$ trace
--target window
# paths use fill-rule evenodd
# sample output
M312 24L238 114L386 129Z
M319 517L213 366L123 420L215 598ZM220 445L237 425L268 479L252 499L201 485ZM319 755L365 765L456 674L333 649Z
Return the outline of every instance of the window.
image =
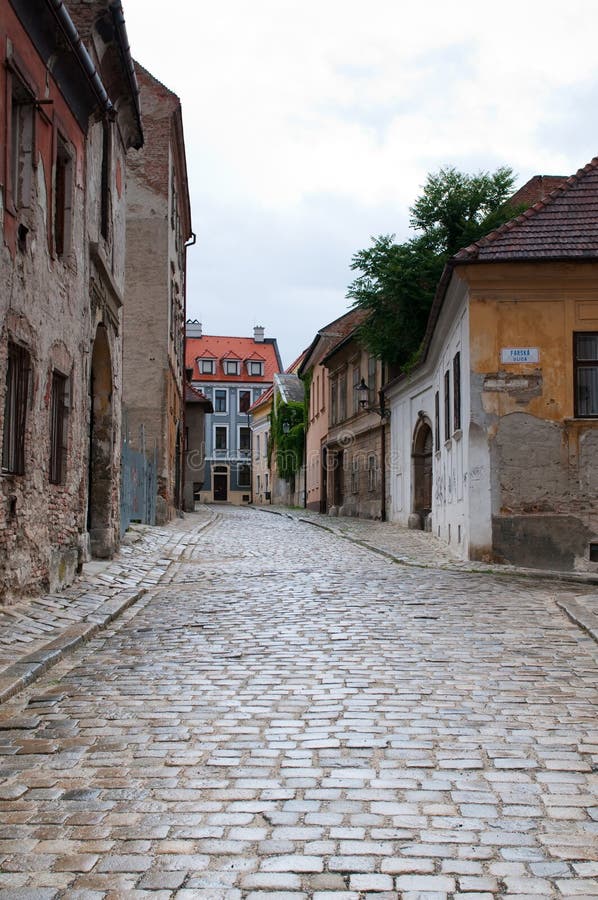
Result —
M6 388L4 414L2 457L2 470L7 473L18 474L23 474L25 466L25 434L30 374L30 359L29 354L25 348L9 341L8 350L8 362L6 376Z
M375 454L370 454L368 457L368 491L371 492L375 491L377 487L377 460Z
M451 436L451 418L450 395L450 372L447 370L444 375L444 431L445 441L449 440Z
M214 374L214 359L202 359L198 360L201 374Z
M223 451L227 450L227 443L228 431L226 426L215 426L215 449L218 450Z
M110 185L111 141L110 126L105 120L103 123L102 146L101 171L100 196L100 231L103 238L107 241L109 233L110 197Z
M260 493L261 491L261 477L258 473L257 478L257 492Z
M59 135L57 141L57 151L55 167L54 192L54 247L56 254L60 257L69 252L70 248L72 204L72 159L64 139Z
M246 413L249 411L251 404L251 390L239 390L239 413Z
M334 424L338 421L338 384L336 379L331 381L331 423Z
M247 453L250 451L251 437L251 432L249 427L245 426L241 426L239 429L239 451L242 453Z
M250 486L251 480L251 469L249 465L238 465L238 487L246 487Z
M461 383L460 360L460 352L457 352L454 357L453 362L453 424L455 430L461 430Z
M339 389L338 401L339 421L341 422L345 420L347 416L347 380L346 373L342 372L339 378Z
M352 378L353 384L353 415L356 415L360 410L360 393L358 390L361 380L360 368L357 366L353 368L353 374Z
M256 376L263 376L263 362L250 360L248 363L248 371L249 375Z
M234 360L224 360L224 371L226 375L239 375L239 365L238 361Z
M30 206L33 175L34 133L34 97L24 83L13 73L12 80L11 111L11 135L9 169L10 187L13 205L15 210Z
M260 434L256 434L255 439L255 458L259 460L260 454L260 448L261 436Z
M369 388L369 406L375 406L377 397L377 362L375 356L369 356L368 363L368 379L367 383Z
M68 410L67 396L68 378L55 370L52 375L50 434L50 455L49 478L51 483L60 484L65 481L66 467L67 408Z
M359 460L358 456L354 456L352 460L351 481L351 492L355 494L358 493L359 487Z
M269 432L266 432L264 441L263 456L266 457L268 456L268 448L269 444L270 434Z
M439 393L440 392L436 391L435 396L435 418L434 441L434 448L437 453L440 449L440 406Z
M579 417L598 417L598 332L574 333L574 360L575 382L575 415Z
M216 389L215 391L214 408L215 413L227 413L227 389Z

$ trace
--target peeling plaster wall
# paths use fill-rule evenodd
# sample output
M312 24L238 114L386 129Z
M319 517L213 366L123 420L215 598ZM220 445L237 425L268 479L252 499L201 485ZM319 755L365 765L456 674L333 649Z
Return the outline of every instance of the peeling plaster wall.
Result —
M598 420L574 417L573 332L598 331L598 267L593 263L570 264L536 264L473 266L465 272L471 288L470 310L472 358L471 386L473 419L478 427L475 438L479 453L488 460L490 501L485 520L491 523L491 558L515 565L575 571L597 571L598 565L589 560L589 544L598 541ZM501 353L502 348L533 348L539 360L528 363L504 363Z

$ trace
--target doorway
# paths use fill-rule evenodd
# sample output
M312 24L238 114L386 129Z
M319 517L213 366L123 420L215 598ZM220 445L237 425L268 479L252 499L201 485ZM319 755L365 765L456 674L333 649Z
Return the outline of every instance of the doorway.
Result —
M433 455L433 435L430 423L424 418L420 418L415 428L412 449L413 471L413 512L419 514L421 521L421 527L425 528L425 520L430 515L432 507Z
M215 502L228 502L228 469L224 466L215 466L213 474L213 498Z

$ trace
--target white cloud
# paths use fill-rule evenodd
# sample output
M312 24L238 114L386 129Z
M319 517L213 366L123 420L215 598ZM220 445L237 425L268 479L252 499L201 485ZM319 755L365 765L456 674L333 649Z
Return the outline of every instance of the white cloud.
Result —
M238 332L249 332L255 316L279 331L286 361L296 354L301 329L313 334L320 325L343 312L351 254L378 232L408 233L408 210L428 172L448 163L473 171L510 163L523 180L535 173L569 174L598 152L593 112L596 107L594 5L589 0L506 2L489 6L467 0L406 4L391 0L373 0L366 5L356 0L230 0L226 4L185 0L123 0L133 55L182 98L195 225L202 243L190 258L189 310L200 310L207 331L225 331L233 309ZM314 274L308 288L300 279L306 271Z

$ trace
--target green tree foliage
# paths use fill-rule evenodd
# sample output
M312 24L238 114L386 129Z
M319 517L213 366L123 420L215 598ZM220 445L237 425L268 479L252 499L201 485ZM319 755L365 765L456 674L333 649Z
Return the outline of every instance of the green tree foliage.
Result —
M395 243L394 235L382 235L373 239L373 245L355 254L350 268L360 273L348 288L347 297L370 314L359 330L362 341L371 352L392 367L406 369L416 361L437 284L447 260L459 250L496 228L521 210L509 206L508 199L513 191L515 176L510 168L502 167L492 174L485 172L469 175L450 167L429 175L422 194L410 209L412 226L421 233L402 244Z

